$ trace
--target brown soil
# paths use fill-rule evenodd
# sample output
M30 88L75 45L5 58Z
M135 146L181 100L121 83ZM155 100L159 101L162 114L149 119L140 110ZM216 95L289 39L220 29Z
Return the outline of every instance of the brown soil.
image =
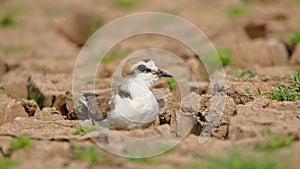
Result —
M279 0L275 1L259 0L249 0L250 12L240 17L230 17L226 12L231 4L241 4L239 0L217 1L198 0L148 1L138 1L137 6L130 8L116 6L113 1L77 0L67 1L25 0L21 2L16 0L0 0L0 22L2 12L18 7L22 9L12 16L16 23L8 26L0 26L0 158L4 156L20 162L15 168L21 169L36 168L127 168L189 168L194 160L204 160L208 156L224 155L224 150L233 146L241 146L250 151L265 139L263 132L267 130L271 133L283 136L292 135L294 140L291 146L280 149L278 156L286 155L290 157L291 168L298 168L300 159L300 101L275 101L259 94L258 89L263 93L275 90L278 83L290 84L289 76L300 69L300 44L295 44L291 49L286 43L290 32L300 29L300 4L295 0ZM210 122L213 112L209 108L213 95L210 91L209 82L201 63L192 51L176 40L156 35L141 35L124 40L115 46L112 51L125 50L128 54L137 50L152 47L168 50L181 58L191 69L200 86L199 95L193 94L182 99L182 108L179 108L180 96L178 89L168 90L165 81L161 81L155 86L160 107L165 107L164 111L150 128L130 131L120 131L125 135L136 137L149 137L172 128L177 136L191 128L190 121L196 121L189 135L172 150L157 157L161 161L157 163L147 161L137 162L131 159L117 156L100 149L103 159L93 164L86 160L74 157L74 147L80 146L84 148L99 147L86 135L73 135L77 127L85 116L74 113L72 97L72 77L75 63L81 47L88 38L87 32L96 19L103 25L119 17L130 14L149 11L169 12L187 19L201 29L208 37L216 48L229 48L232 53L231 65L226 67L226 98L224 111L218 121L214 121L215 129L210 129L212 138L201 145L198 140L205 125ZM103 65L97 76L96 88L100 93L109 89L113 72L122 60L120 58ZM191 75L184 72L181 65L172 60L166 59L166 66L172 65L172 71L177 71L187 90L195 90L195 84L190 83ZM10 142L20 135L30 136L34 146L28 149L10 150ZM232 75L231 70L245 68L256 76L238 78ZM162 97L159 92L165 93L166 97Z

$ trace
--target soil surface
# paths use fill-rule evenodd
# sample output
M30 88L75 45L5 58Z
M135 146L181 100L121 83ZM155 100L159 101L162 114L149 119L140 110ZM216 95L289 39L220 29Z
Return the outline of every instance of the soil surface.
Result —
M24 0L0 0L0 169L11 168L2 161L11 160L16 163L12 168L20 169L37 168L43 169L58 168L78 169L83 168L205 168L204 163L212 158L231 158L228 149L243 149L243 152L268 156L279 164L287 164L292 169L300 168L300 99L299 90L300 77L294 81L289 77L300 71L300 32L297 41L291 41L291 34L300 29L300 2L296 0L229 0L225 1L211 0L169 0L165 1L117 0L74 0L70 1ZM128 136L141 138L154 136L170 129L178 137L183 137L185 131L189 133L177 146L165 153L151 158L139 159L120 157L99 148L89 136L108 142L113 141L106 135L107 129L101 129L88 134L84 133L74 134L87 117L84 113L76 115L72 93L72 77L77 57L82 47L94 31L117 18L139 12L164 12L182 17L194 24L209 38L217 50L226 49L230 54L230 63L225 65L226 85L221 89L212 88L206 72L199 58L183 44L173 39L156 35L141 35L128 38L112 48L109 55L114 58L104 61L98 71L96 81L84 81L84 86L95 85L97 91L103 95L101 102L107 101L104 93L116 84L112 84L113 73L125 56L140 49L151 48L160 48L171 52L180 58L185 64L174 59L164 58L161 66L176 73L178 83L185 84L182 90L192 92L199 87L198 93L192 93L183 98L178 87L172 88L163 78L153 88L162 112L150 128L119 132ZM298 86L296 100L272 100L267 93L278 90L278 84ZM222 90L225 99L224 112L215 112L210 107L215 98L214 90ZM32 146L13 150L12 144L21 137L28 137ZM121 140L115 148L119 151L131 151ZM201 143L202 134L211 136L206 142ZM78 154L79 149L88 153L82 156ZM185 70L185 65L189 67L191 72ZM273 149L270 151L260 151L260 149ZM196 84L191 80L194 75ZM103 106L104 111L109 109ZM194 126L190 121L195 121ZM88 152L92 149L96 152ZM94 162L93 156L97 156Z

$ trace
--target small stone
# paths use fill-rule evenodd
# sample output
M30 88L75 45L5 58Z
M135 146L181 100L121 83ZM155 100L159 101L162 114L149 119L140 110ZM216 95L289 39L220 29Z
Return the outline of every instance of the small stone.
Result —
M181 111L176 113L176 129L180 136L184 136L185 133L189 132L193 134L202 136L207 137L211 137L211 136L223 139L227 136L228 132L229 119L230 115L236 110L236 106L232 98L228 96L222 96L202 95L200 96L195 93L191 93L191 94L183 98L182 104Z
M175 128L178 136L183 137L190 133L190 132L193 127L196 120L195 114L199 111L199 104L200 96L195 93L192 93L183 98L182 103L181 110L177 111L176 110L176 115Z
M196 83L194 82L190 82L189 84L188 82L189 89L190 87L190 92L194 92L200 95L205 94L208 92L208 88L209 84L208 82L200 82Z
M40 111L40 109L36 102L32 100L28 100L22 99L22 105L25 109L29 116L34 116L35 112Z
M64 117L60 115L60 112L54 107L46 107L41 110L43 111L36 112L34 116L36 119L44 121L51 121L64 120Z
M200 101L200 96L197 94L193 92L191 94L183 98L182 104L181 106L181 110L184 112L192 114L196 114L199 111L200 107L199 103Z
M24 107L23 107L21 102L17 102L13 99L11 99L4 94L0 94L0 101L1 99L0 106L0 125L7 122L12 122L15 118L20 117L28 117L28 113L25 111Z

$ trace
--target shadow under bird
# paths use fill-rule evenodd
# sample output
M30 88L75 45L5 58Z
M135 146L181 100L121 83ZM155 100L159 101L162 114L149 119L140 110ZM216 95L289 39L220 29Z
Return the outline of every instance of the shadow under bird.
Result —
M162 77L172 77L168 72L163 71L156 66L153 60L149 59L138 62L133 65L128 76L123 78L121 83L118 87L113 89L109 91L105 94L100 96L93 93L87 93L83 94L84 98L80 101L87 107L90 120L93 124L99 125L107 128L114 129L123 129L128 130L138 128L145 128L151 125L151 123L155 120L159 113L159 106L157 101L151 89L154 84ZM105 99L111 100L107 104L106 106L104 100Z

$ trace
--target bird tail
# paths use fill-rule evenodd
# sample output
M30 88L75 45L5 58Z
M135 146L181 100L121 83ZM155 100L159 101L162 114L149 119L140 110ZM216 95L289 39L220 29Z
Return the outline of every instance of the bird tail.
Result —
M97 98L99 95L100 94L90 93L83 93L83 97L80 100L80 101L85 108L86 108L89 119L93 122L97 122L101 121L105 119L102 113L99 109L100 109L100 104L101 104Z
M85 93L84 92L83 97L80 98L80 102L88 109L89 105L88 107L88 102L93 101L91 100L95 100L98 95L94 93Z
M89 119L89 111L90 107L89 103L90 101L95 99L97 95L98 94L90 93L85 93L77 100L75 105L79 105L77 106L75 106L76 111L78 118L83 120L88 119Z
M80 103L87 109L88 108L88 104L87 100L83 97L81 98L80 99Z

